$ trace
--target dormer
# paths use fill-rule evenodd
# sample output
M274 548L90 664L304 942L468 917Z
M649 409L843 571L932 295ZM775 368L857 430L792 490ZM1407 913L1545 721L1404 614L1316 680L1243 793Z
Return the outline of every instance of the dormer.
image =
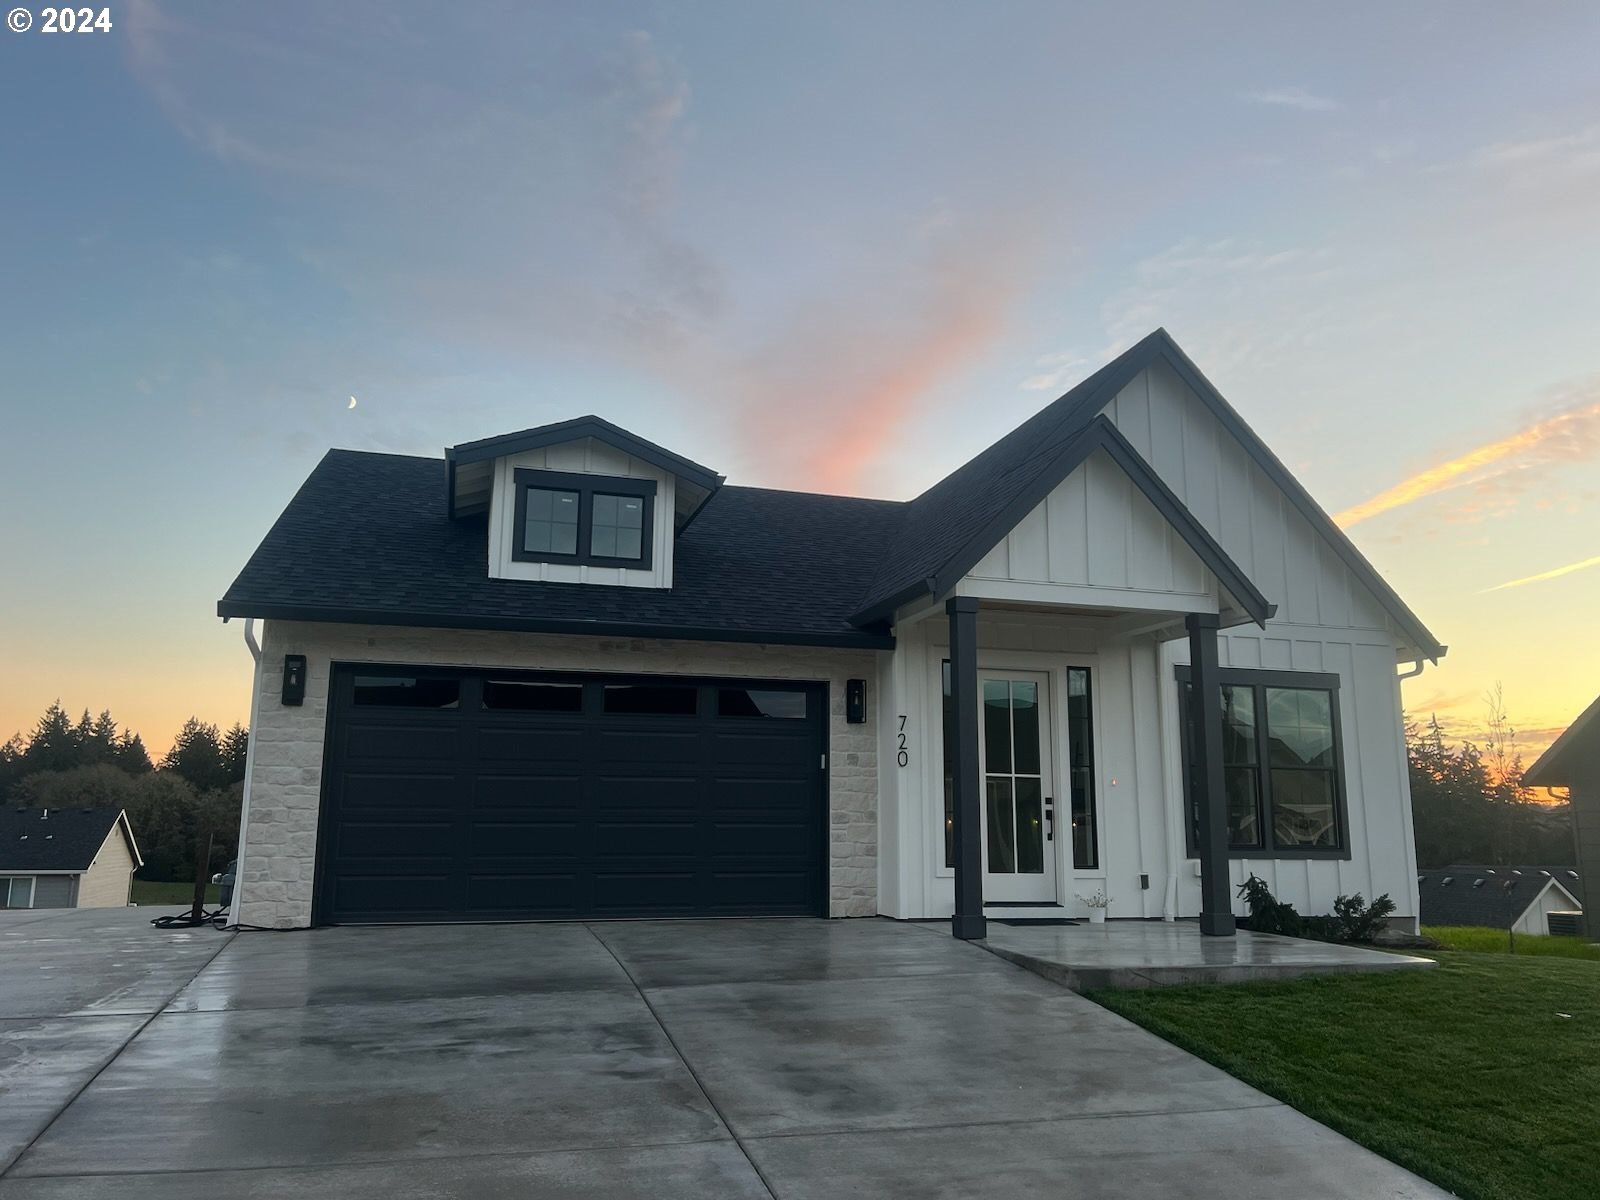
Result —
M670 589L675 538L723 483L723 476L597 417L585 417L458 445L446 450L449 512L453 520L487 514L488 573L491 578Z

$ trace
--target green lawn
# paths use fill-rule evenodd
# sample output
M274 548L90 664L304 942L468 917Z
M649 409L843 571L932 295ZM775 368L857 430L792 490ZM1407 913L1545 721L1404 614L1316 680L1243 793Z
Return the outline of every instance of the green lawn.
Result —
M1478 1200L1595 1200L1600 1188L1600 965L1560 958L1429 951L1441 964L1430 972L1312 978L1285 983L1095 992L1091 998L1462 1197Z
M148 881L135 879L132 884L131 902L140 906L170 906L187 907L192 905L193 891L193 882L168 882ZM220 902L220 887L208 884L205 893L207 907L213 907Z
M1506 930L1487 927L1461 927L1425 926L1421 932L1451 950L1504 954L1508 953L1508 938ZM1600 962L1600 946L1583 938L1517 934L1515 938L1515 954L1587 959Z

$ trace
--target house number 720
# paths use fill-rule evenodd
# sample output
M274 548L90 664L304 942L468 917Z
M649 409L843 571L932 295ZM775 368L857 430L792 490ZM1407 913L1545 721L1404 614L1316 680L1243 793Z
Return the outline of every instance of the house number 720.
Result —
M898 719L898 745L897 762L900 767L905 767L909 764L908 741L908 736L905 731L907 719L906 714L899 714Z

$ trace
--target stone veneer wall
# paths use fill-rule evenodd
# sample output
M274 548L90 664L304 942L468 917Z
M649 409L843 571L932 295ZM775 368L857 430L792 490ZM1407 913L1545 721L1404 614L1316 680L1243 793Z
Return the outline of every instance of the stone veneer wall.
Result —
M310 925L330 668L333 662L409 663L462 666L789 678L827 681L830 685L830 912L835 918L877 914L877 795L876 652L839 649L269 621L265 625L257 728L252 731L251 789L237 915L241 924L295 929ZM305 654L308 674L304 705L293 708L280 703L284 655ZM844 719L845 679L868 680L868 722L849 726Z

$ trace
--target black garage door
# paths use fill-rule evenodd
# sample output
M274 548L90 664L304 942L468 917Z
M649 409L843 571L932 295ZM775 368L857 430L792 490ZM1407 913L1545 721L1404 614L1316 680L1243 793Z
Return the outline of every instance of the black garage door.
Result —
M787 914L826 915L826 694L822 685L734 680L448 671L396 667L336 666L333 672L326 781L318 846L318 922L458 921L533 918Z

